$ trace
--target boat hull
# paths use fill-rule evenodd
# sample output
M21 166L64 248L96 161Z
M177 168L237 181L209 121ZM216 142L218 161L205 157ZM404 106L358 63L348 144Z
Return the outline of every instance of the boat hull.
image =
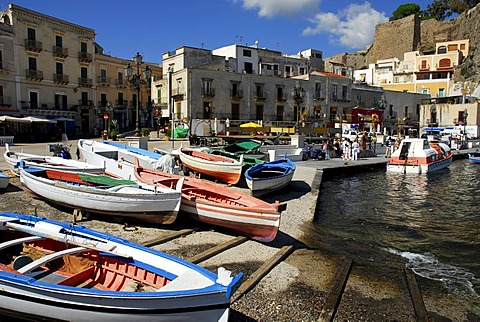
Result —
M48 200L54 203L75 209L80 209L84 211L118 216L131 217L144 221L161 224L170 224L174 222L177 216L179 210L181 198L181 193L173 190L166 193L157 193L153 191L145 190L135 186L129 186L121 187L115 190L107 189L105 190L87 186L78 186L65 183L60 181L43 178L28 172L22 169L20 172L20 179L23 187L29 192L43 199Z
M4 257L0 266L0 313L17 317L42 320L84 321L228 321L230 298L242 275L232 278L228 271L226 275L217 275L197 265L111 235L90 230L82 226L73 226L69 223L60 223L37 217L4 213L0 213L0 257L7 248L19 255L23 248L28 247L35 250L37 255L25 264L17 264ZM90 270L96 272L87 276ZM21 247L9 248L16 245Z
M5 174L0 172L0 189L4 189L8 186L9 182L9 177Z
M480 153L476 153L472 154L469 154L469 163L472 164L480 164Z
M291 182L296 167L295 164L288 159L282 159L275 161L254 166L245 172L245 179L248 186L254 196L259 196L276 191L285 187Z
M243 168L243 160L239 161L219 155L214 155L199 151L189 149L179 148L179 157L184 166L194 171L208 176L229 184L237 184L240 180Z
M264 201L229 188L194 178L185 177L182 192L181 211L186 213L193 219L204 223L226 228L247 236L259 241L268 242L274 240L278 232L281 215L281 207L280 203L270 204ZM167 185L172 185L172 180L178 180L179 176L164 173L136 167L135 174L138 181L148 184Z

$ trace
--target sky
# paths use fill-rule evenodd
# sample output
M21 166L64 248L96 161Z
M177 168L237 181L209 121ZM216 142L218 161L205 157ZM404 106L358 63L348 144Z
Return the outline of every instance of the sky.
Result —
M139 52L143 55L145 62L161 63L162 54L184 46L203 48L211 50L230 45L239 44L280 51L285 54L294 54L307 49L322 50L324 58L346 52L354 52L365 49L373 40L375 25L386 22L400 5L408 3L417 3L423 11L433 0L410 1L382 0L359 1L347 0L178 0L174 1L160 0L138 0L134 1L116 0L16 0L13 4L96 30L96 43L104 48L104 53L118 58L129 59ZM2 0L1 4L2 10L8 9L8 2Z

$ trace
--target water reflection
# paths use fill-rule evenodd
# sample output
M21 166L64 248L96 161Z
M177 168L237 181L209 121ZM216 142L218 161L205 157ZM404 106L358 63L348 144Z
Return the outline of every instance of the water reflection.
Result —
M480 289L480 262L477 257L480 244L480 214L478 210L478 193L480 189L480 166L469 165L467 160L454 161L448 169L427 175L417 176L381 172L366 173L348 177L335 178L322 184L320 200L317 210L319 219L315 224L315 231L313 235L319 246L328 247L335 251L353 257L357 262L372 258L385 262L388 256L395 255L422 276L440 282L450 291L479 299Z

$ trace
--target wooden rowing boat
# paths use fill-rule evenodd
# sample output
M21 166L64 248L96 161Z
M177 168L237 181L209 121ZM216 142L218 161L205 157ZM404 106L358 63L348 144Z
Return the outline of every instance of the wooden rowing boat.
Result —
M124 239L69 223L62 223L34 216L6 213L0 213L0 312L9 316L38 321L120 321L228 321L230 298L238 285L243 274L232 277L230 272L220 267L217 274L199 266L170 255L128 241Z
M104 172L104 167L101 165L95 165L71 159L65 159L61 157L51 156L46 156L13 151L10 148L8 144L5 144L4 158L9 167L15 174L19 175L19 170L17 165L20 161L24 161L25 165L27 166L45 169L54 169L62 171L94 173L100 174Z
M78 209L84 212L100 213L109 215L129 217L153 223L168 224L175 222L180 206L182 181L177 184L177 191L166 187L151 186L128 180L122 180L103 175L65 172L53 170L47 170L32 168L20 168L20 179L23 187L27 191L43 199L74 209Z
M258 196L273 192L285 187L290 183L293 177L296 167L295 163L289 159L285 158L269 162L258 164L246 170L245 175L245 179L248 186L254 196Z
M180 147L178 150L180 160L184 167L188 169L229 184L236 184L239 182L242 175L243 161L243 155L237 160L225 156L206 153L198 150Z
M281 213L286 207L286 204L282 204L277 201L273 205L264 201L230 188L203 180L194 178L185 177L182 189L181 211L185 212L193 219L207 224L224 227L262 242L269 242L275 239L279 228ZM138 181L152 185L161 185L169 187L176 187L177 183L182 177L157 171L147 169L143 168L137 164L135 171L135 176Z

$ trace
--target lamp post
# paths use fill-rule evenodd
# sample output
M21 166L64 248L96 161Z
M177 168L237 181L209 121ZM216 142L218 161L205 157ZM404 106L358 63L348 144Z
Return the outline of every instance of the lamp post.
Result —
M466 129L468 113L468 111L465 107L463 118L464 124L464 140L466 144L467 141L467 134Z
M137 92L136 103L136 126L134 134L139 137L142 136L140 131L139 114L139 110L140 90L141 84L147 84L150 79L151 75L151 70L147 65L143 73L143 79L140 73L140 66L142 62L143 57L137 52L136 56L133 57L133 61L136 66L136 74L133 73L133 68L129 62L125 69L125 73L129 82L134 84Z
M291 92L297 111L295 130L295 134L299 134L300 118L301 113L300 108L300 104L304 101L305 95L305 91L301 86L299 81L296 81L295 86L293 87Z

